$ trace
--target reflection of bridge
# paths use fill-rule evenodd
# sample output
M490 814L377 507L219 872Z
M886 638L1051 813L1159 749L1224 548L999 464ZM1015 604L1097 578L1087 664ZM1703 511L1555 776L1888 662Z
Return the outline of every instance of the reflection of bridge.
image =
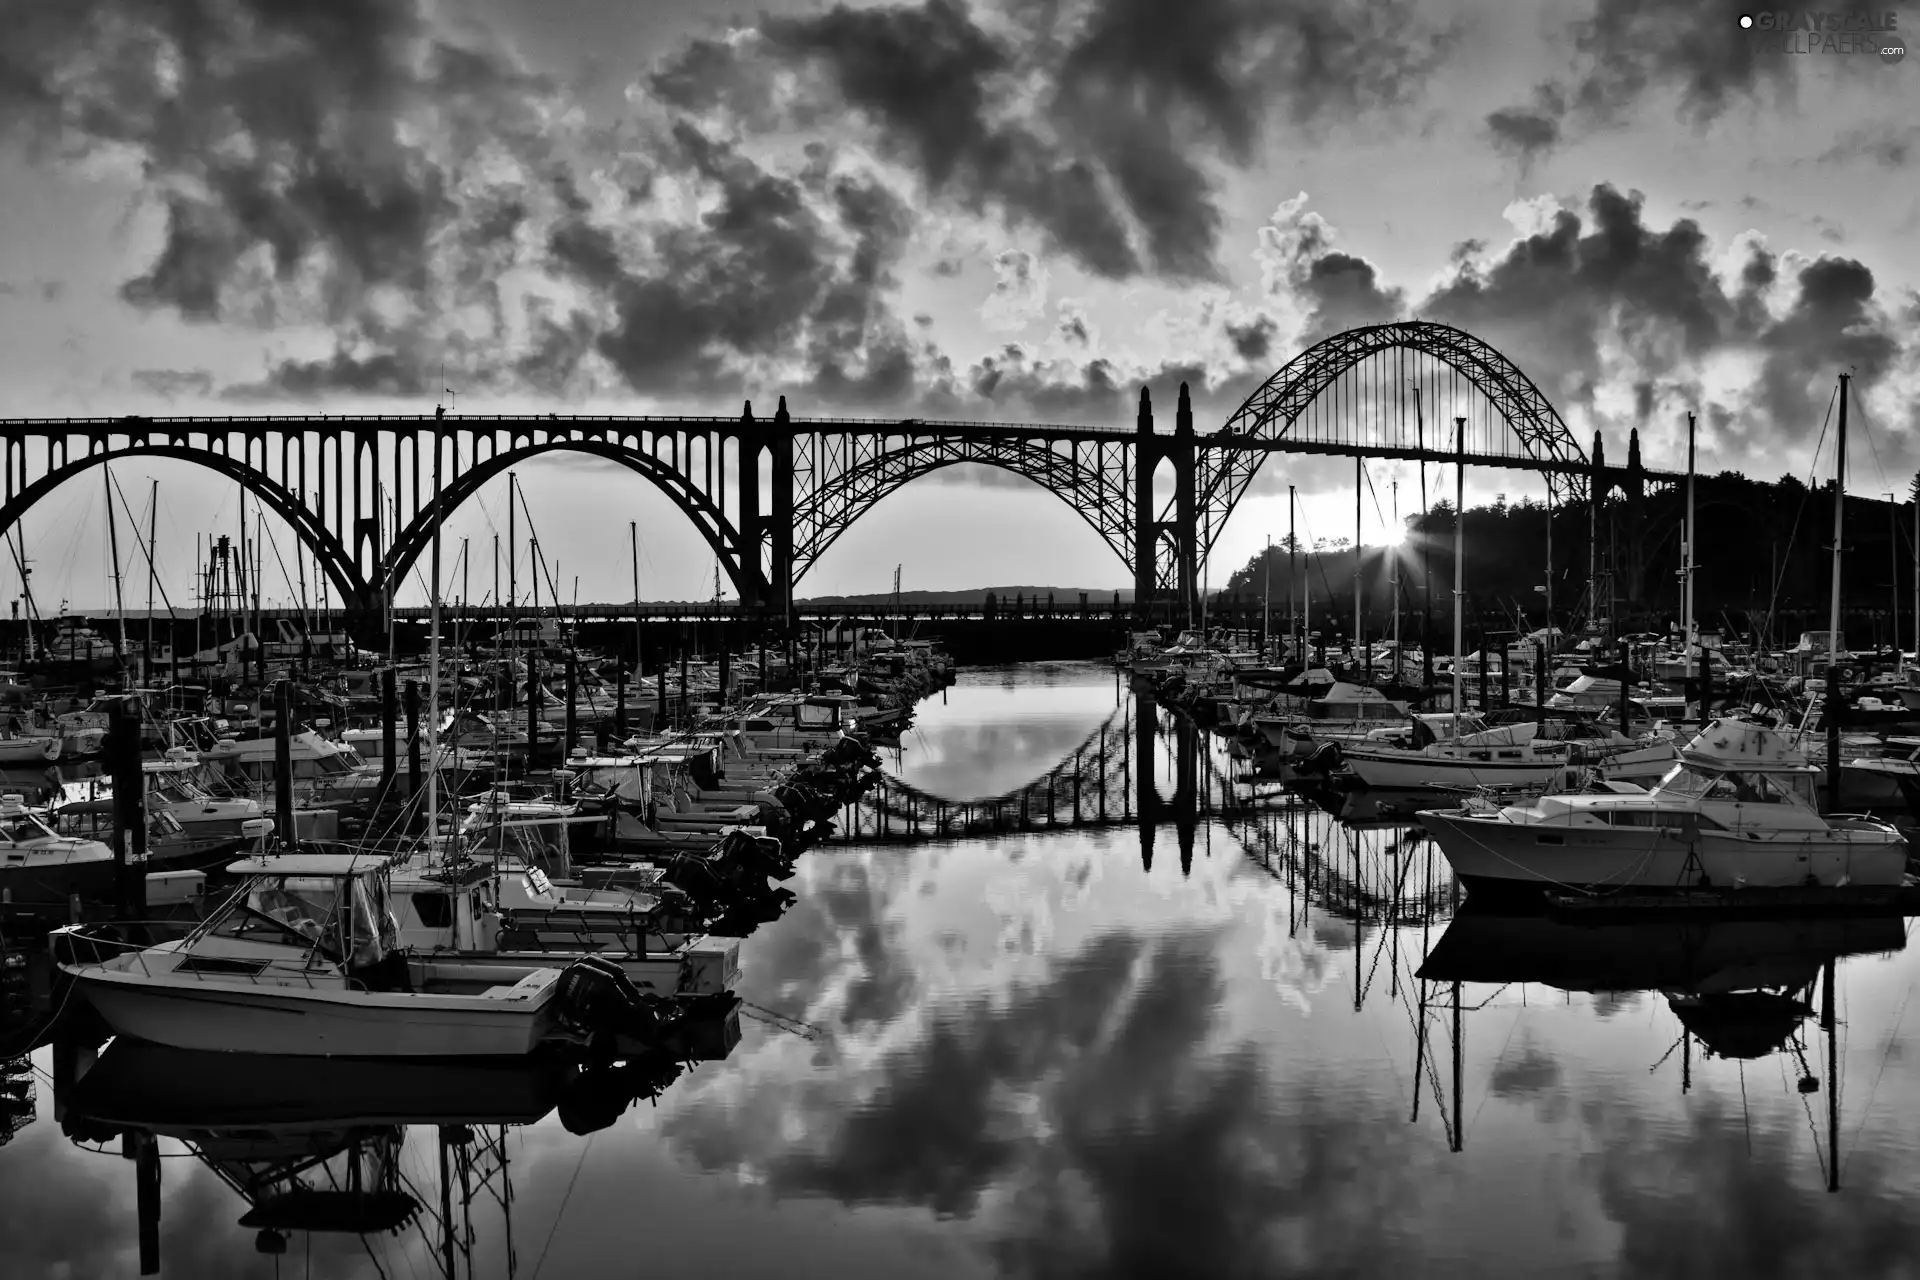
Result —
M890 776L845 812L842 828L847 838L871 842L921 842L1067 829L1140 825L1150 862L1152 827L1171 818L1187 829L1190 858L1191 832L1208 799L1199 795L1195 765L1203 747L1190 721L1164 713L1148 699L1128 697L1060 763L1026 785L997 796L963 800L937 796ZM1173 795L1162 798L1155 779L1163 727L1168 728L1176 759Z
M1299 893L1302 903L1360 924L1421 924L1444 918L1458 899L1451 872L1422 834L1394 828L1352 829L1293 797L1263 796L1236 782L1223 740L1200 730L1189 716L1133 694L1053 768L1021 787L993 797L965 800L937 796L891 776L842 813L842 838L868 843L909 843L1132 826L1138 830L1143 865L1150 871L1159 828L1173 825L1183 873L1190 873L1197 837L1208 819L1220 822L1257 866ZM1172 789L1163 794L1159 780L1164 777Z
M0 532L7 531L60 484L115 459L165 458L198 463L239 484L289 524L349 607L369 610L406 578L441 523L488 482L545 453L572 452L623 468L651 481L700 528L748 609L785 611L795 585L854 520L913 479L954 464L987 463L1025 476L1067 501L1133 571L1138 612L1161 599L1195 602L1203 563L1261 464L1274 452L1451 461L1543 471L1562 500L1579 501L1619 484L1634 502L1649 479L1633 443L1625 470L1606 468L1598 444L1589 459L1540 390L1499 352L1460 330L1422 321L1354 329L1317 343L1277 372L1218 431L1199 436L1184 383L1171 433L1158 432L1145 388L1133 428L952 421L795 418L782 403L770 421L754 417L750 404L739 417L426 417L422 416L21 419L0 422L4 478ZM1163 463L1172 471L1171 493L1155 489ZM1449 424L1466 428L1458 455Z

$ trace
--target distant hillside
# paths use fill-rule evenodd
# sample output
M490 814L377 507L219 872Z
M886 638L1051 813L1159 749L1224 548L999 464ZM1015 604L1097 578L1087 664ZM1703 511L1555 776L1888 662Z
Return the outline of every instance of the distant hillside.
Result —
M1050 592L1057 602L1077 602L1083 589L1091 601L1111 602L1116 594L1123 603L1132 602L1132 589L1094 589L1024 586L998 586L946 591L901 591L899 599L905 605L979 605L990 591L998 599L1010 599L1015 596L1044 599ZM873 605L889 603L895 598L890 591L856 595L816 596L801 598L795 602L816 605Z

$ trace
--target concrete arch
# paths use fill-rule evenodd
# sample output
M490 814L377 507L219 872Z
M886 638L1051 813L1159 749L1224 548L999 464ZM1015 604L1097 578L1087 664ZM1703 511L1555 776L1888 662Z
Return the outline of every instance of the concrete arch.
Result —
M536 456L559 451L581 452L611 460L652 481L698 528L718 556L737 592L745 599L751 587L745 580L738 530L714 502L674 465L644 450L602 440L564 438L524 445L488 457L456 475L399 535L380 564L380 582L398 585L430 546L433 530L489 481Z
M76 460L67 459L0 505L0 537L10 530L32 507L65 482L96 466L137 458L161 458L185 461L210 469L238 483L287 523L315 557L344 601L366 601L371 598L370 585L362 582L349 551L314 511L281 484L245 462L221 452L176 444L143 444L91 453Z
M793 580L796 584L848 527L880 501L913 480L954 464L976 463L996 466L1024 477L1068 503L1130 568L1132 560L1132 496L1125 465L1112 468L1085 465L1076 450L1064 454L1041 441L901 437L906 444L881 450L851 466L831 484L794 506Z

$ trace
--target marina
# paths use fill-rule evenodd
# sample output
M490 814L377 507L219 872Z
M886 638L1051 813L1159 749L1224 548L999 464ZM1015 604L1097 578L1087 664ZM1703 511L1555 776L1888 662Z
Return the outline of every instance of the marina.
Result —
M674 1045L603 1066L545 1057L415 1062L213 1054L122 1039L85 1051L40 1023L14 1029L4 1058L16 1105L0 1171L17 1256L65 1255L105 1275L194 1264L266 1274L289 1254L339 1274L591 1274L642 1246L664 1266L775 1275L801 1239L821 1266L947 1277L993 1276L1009 1252L1045 1251L1049 1267L1091 1273L1125 1250L1150 1269L1190 1267L1194 1248L1226 1272L1272 1265L1276 1242L1233 1225L1255 1199L1311 1241L1287 1255L1316 1271L1414 1269L1464 1277L1531 1257L1539 1267L1617 1266L1623 1251L1742 1253L1760 1232L1790 1270L1857 1256L1862 1230L1902 1240L1913 1142L1895 1118L1920 1089L1902 1059L1914 973L1899 908L1785 919L1724 912L1574 914L1485 910L1417 821L1337 816L1177 708L1142 694L1100 662L969 670L916 710L914 730L882 754L882 781L835 812L836 831L794 860L791 907L740 940L735 1010L711 1033L694 1017ZM1708 1222L1672 1215L1674 1197L1719 1196ZM1349 1230L1391 1200L1395 1231ZM1069 1237L1049 1225L1064 1212L1083 1224Z
M1185 1280L1266 1277L1911 1277L1920 1267L1920 959L1920 305L1909 54L1893 14L1774 14L1590 0L1528 22L1485 5L783 0L750 14L691 4L22 0L0 65L0 1278Z

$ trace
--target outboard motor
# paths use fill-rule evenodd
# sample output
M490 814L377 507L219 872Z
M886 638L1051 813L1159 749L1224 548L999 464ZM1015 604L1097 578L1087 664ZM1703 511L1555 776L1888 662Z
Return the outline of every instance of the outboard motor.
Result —
M1299 771L1305 773L1315 773L1329 776L1339 771L1345 761L1339 743L1327 743L1313 750L1298 766Z
M635 1061L584 1071L570 1083L556 1111L568 1133L580 1136L603 1130L613 1124L632 1102L640 1098L656 1097L674 1082L682 1072L682 1065L670 1057L660 1054L650 1054Z
M565 1035L588 1044L612 1036L651 1039L659 1035L667 1021L659 1006L666 1002L640 993L617 963L600 956L587 956L570 964L561 975L556 1001L558 1026Z

